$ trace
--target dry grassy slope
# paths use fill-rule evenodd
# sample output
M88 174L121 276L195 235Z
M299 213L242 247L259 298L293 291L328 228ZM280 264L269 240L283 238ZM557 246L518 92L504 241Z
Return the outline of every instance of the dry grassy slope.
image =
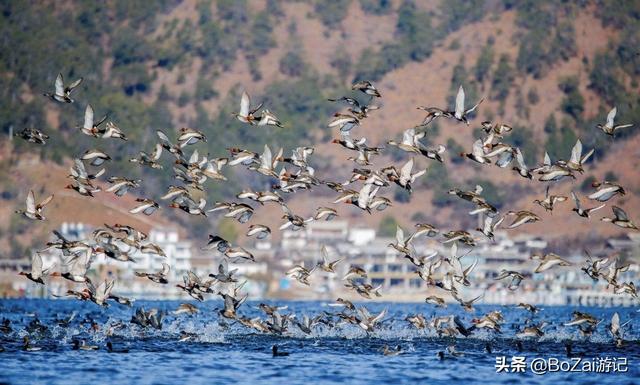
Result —
M279 61L289 50L299 47L304 51L304 58L318 73L329 73L333 71L330 65L332 54L337 47L344 46L349 53L354 63L366 47L374 47L381 43L392 40L397 19L395 15L375 16L365 14L356 2L352 2L347 18L343 22L341 28L336 30L327 30L318 19L311 17L314 11L312 4L300 3L283 3L284 17L274 22L274 35L277 45L259 59L259 65L263 79L256 81L252 79L245 56L240 53L231 69L215 79L214 87L222 97L203 102L204 107L213 115L218 110L219 104L235 86L245 87L251 94L257 94L263 91L264 87L273 82L285 78L279 71ZM170 71L162 68L156 69L157 78L146 101L153 101L161 86L165 85L176 98L182 91L193 92L202 63L199 58L194 58L189 69L177 66ZM194 22L195 6L192 2L183 2L169 13L163 16L161 20L168 21L176 19L181 23L188 19ZM191 118L195 113L195 107L191 105L180 107L172 104L172 113L178 119L173 123L180 124L184 123L180 117ZM248 7L255 13L265 9L265 0L251 0ZM292 36L287 29L292 22L297 25L297 33ZM186 75L185 81L182 85L176 83L181 72ZM156 34L161 35L164 30L161 26ZM215 5L212 5L212 13L216 13Z

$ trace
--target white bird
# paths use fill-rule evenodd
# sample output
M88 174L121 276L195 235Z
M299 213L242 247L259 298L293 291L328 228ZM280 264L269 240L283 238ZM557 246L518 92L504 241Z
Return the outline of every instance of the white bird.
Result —
M482 232L485 236L491 240L495 239L494 238L494 233L497 228L501 225L505 218L504 215L496 220L496 216L492 217L488 215L485 218L483 228L478 228L475 230Z
M247 230L246 236L250 237L256 235L257 240L258 239L263 239L270 235L271 231L270 228L264 225L257 224L251 225L250 224L248 231Z
M337 113L339 114L335 114L334 118L329 122L328 126L329 128L338 127L341 132L346 133L348 132L360 123L358 119L354 116L346 114L341 114Z
M485 153L484 148L484 144L482 139L477 139L473 144L471 153L461 153L460 156L465 156L470 159L478 163L483 164L491 164L491 160L489 158Z
M154 213L159 207L158 203L150 199L142 198L137 198L136 200L139 204L128 212L132 214L142 213L148 216Z
M326 272L333 273L335 273L335 268L337 264L341 261L342 261L342 258L336 260L331 262L329 262L328 256L328 252L326 248L327 247L323 245L321 249L322 261L317 263L317 266L322 270Z
M632 220L630 220L626 212L621 208L616 206L612 206L612 210L615 216L611 218L607 217L601 218L601 221L613 223L615 225L624 228L636 230L639 230Z
M403 229L397 224L396 229L395 243L391 243L387 246L393 247L396 251L406 255L410 254L409 247L413 236L408 236L410 237L405 238Z
M50 98L55 101L63 103L73 103L74 101L70 96L71 92L78 86L82 83L83 79L82 77L78 79L66 87L64 85L63 76L60 72L55 79L55 89L53 94L49 93L44 93L44 95Z
M96 287L89 281L87 284L89 290L90 296L90 300L100 306L107 307L108 305L106 301L110 297L113 287L115 283L115 280L107 281L105 280Z
M583 147L581 141L578 139L572 149L570 160L568 162L560 161L557 163L568 168L573 171L577 171L581 173L584 172L583 165L594 153L595 149L592 149L582 156Z
M398 184L406 189L410 192L412 191L411 184L419 177L423 175L427 172L426 168L412 174L412 170L414 162L413 158L406 162L404 166L401 168L399 178L397 181Z
M157 143L153 152L149 154L143 151L140 151L137 158L133 158L129 159L129 162L136 163L143 165L148 166L155 169L162 169L163 167L158 161L162 153L163 147L161 144Z
M527 223L532 223L540 220L540 217L536 214L532 212L523 210L516 212L511 211L507 212L507 215L517 216L512 223L506 228L511 229L518 227Z
M102 138L116 138L121 139L125 141L127 141L125 134L121 131L119 127L114 124L114 123L110 121L106 123L106 125L103 135L102 133Z
M465 93L461 84L456 97L455 109L453 112L453 117L458 120L463 122L469 126L468 118L467 120L467 115L471 113L483 102L483 97L472 107L466 110L465 109Z
M374 331L376 324L382 320L387 314L387 309L382 310L377 316L373 316L368 312L366 308L362 307L357 310L359 316L358 318L359 322L358 325L367 332L371 332Z
M111 157L107 154L97 149L88 150L84 153L80 159L84 161L89 161L92 166L100 166L106 161L110 161Z
M614 136L616 130L633 126L633 124L615 125L614 120L617 113L617 107L613 107L610 111L607 116L606 122L604 125L600 124L597 124L597 128L601 129L606 135Z
M264 109L261 114L259 118L259 120L257 124L259 126L263 126L267 125L276 126L282 128L283 126L282 124L276 116L271 112L267 109Z
M525 162L524 157L522 153L520 148L516 147L515 150L515 157L517 165L517 166L513 167L513 170L518 172L519 175L523 177L528 179L532 179L532 175L530 170L527 166Z
M118 196L122 196L126 194L130 189L139 187L141 180L136 180L125 178L117 177L113 176L108 178L107 181L112 184L106 191L111 192Z
M588 196L589 199L596 200L600 202L605 202L609 200L613 197L618 194L625 195L626 193L625 189L620 185L616 183L612 182L605 181L601 183L597 182L592 183L593 188L594 186L598 190Z
M548 253L540 258L540 262L538 266L534 272L539 273L543 272L557 265L562 266L571 266L571 263L563 259L557 255L553 253Z
M42 211L47 204L50 203L54 196L55 195L50 195L38 204L35 203L35 199L34 194L32 190L30 190L26 200L26 210L16 210L16 213L21 214L30 219L37 220L45 220L45 218Z
M43 277L46 277L55 265L55 264L46 269L43 269L43 264L41 255L37 252L32 255L32 259L31 270L30 272L21 272L17 274L25 276L32 281L44 285Z
M580 216L585 218L589 218L590 214L594 211L598 210L604 207L606 205L604 204L598 206L586 209L582 209L581 203L578 197L574 191L571 191L571 194L573 201L574 199L575 207L571 210L575 212Z
M282 157L283 150L281 147L275 158L272 155L272 153L268 145L265 144L263 153L259 157L259 165L250 165L249 168L250 170L254 170L264 175L268 176L277 177L277 174L275 170L279 162L278 159Z
M255 108L251 109L251 101L250 97L247 92L243 92L241 99L240 108L239 112L234 114L238 120L244 123L252 124L253 125L257 124L257 119L255 115L256 112L261 109L263 104L261 103Z
M99 126L104 122L105 122L108 116L106 115L98 121L94 121L94 111L91 105L89 103L85 110L83 127L82 125L81 129L82 133L91 136L98 137L101 130L100 130Z

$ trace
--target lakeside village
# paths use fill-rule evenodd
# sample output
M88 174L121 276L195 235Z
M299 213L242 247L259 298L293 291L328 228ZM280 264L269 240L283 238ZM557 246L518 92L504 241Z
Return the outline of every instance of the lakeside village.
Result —
M348 222L335 220L330 222L313 222L300 231L284 231L281 240L276 243L269 240L257 241L244 247L255 256L256 262L230 264L229 269L238 269L236 274L252 299L274 298L323 300L330 301L338 297L359 301L359 295L345 287L343 277L352 265L364 268L369 275L363 280L375 287L381 285L379 301L423 301L426 296L437 295L450 299L438 288L429 286L416 274L414 266L389 245L394 239L377 236L374 228L351 226ZM495 242L481 240L461 261L465 267L477 258L479 262L469 278L473 285L462 290L465 299L485 293L480 303L491 304L516 304L520 302L543 305L624 306L638 305L639 300L627 294L615 294L602 280L595 282L579 269L585 265L585 255L579 254L562 256L575 264L569 267L556 267L539 274L533 274L538 262L529 258L533 253L543 253L548 243L540 238L523 234L510 237L504 232L496 232ZM187 299L187 295L175 286L189 270L203 277L216 271L222 256L215 251L204 251L192 241L180 238L178 230L169 228L151 228L148 239L162 248L167 257L137 252L132 255L136 263L123 263L99 255L92 264L90 274L103 278L116 279L116 290L120 295L142 299ZM18 271L30 271L30 256L20 260L0 259L0 297L35 297L54 298L52 294L63 294L74 285L63 279L52 277L45 288L19 276ZM590 251L594 257L618 252L623 260L635 262L620 278L626 281L636 281L640 274L640 234L629 233L624 237L608 239L602 249ZM321 249L324 244L331 260L342 258L334 275L317 269L312 273L309 287L286 276L285 272L297 263L310 269L321 260ZM94 229L81 223L63 223L59 230L66 238L76 240L89 240ZM436 239L424 237L416 243L416 251L422 255L428 255L436 251L445 256L449 255L450 244L443 244ZM169 285L154 284L147 279L136 277L133 272L153 272L160 269L162 261L170 265ZM516 291L502 290L508 280L500 281L494 280L501 269L516 270L526 277ZM60 250L54 249L41 253L45 267L62 263ZM469 251L460 246L460 256Z

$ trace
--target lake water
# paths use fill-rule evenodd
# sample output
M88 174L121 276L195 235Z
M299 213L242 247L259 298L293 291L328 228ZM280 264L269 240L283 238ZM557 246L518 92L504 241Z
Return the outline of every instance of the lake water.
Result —
M132 309L115 304L104 310L93 304L70 300L0 300L0 318L11 319L11 331L0 332L0 384L213 384L236 383L269 384L394 384L399 383L450 384L454 383L515 384L526 383L551 384L640 384L640 313L630 308L615 309L547 307L535 315L534 322L547 321L545 335L538 340L524 340L519 348L515 335L528 315L526 311L515 307L477 306L474 313L465 313L457 306L438 309L426 304L364 303L373 314L387 308L388 313L378 330L369 335L357 326L344 325L329 329L322 324L310 335L304 334L293 324L283 336L261 334L232 322L219 323L221 302L213 300L195 304L201 311L194 315L172 315L180 301L136 301ZM500 336L481 330L466 338L439 337L432 331L418 331L403 319L409 314L422 313L426 318L457 313L469 327L473 318L495 309L501 310L505 318ZM128 322L137 307L167 311L161 330L145 329ZM561 325L569 321L573 310L585 311L602 320L588 341L575 328ZM277 304L289 306L283 313L314 315L324 311L337 312L338 308L328 306L322 302L281 302ZM626 322L623 347L617 348L607 330L612 313L619 312L622 324ZM537 372L575 365L577 369L591 366L591 372L557 372L534 374L532 364ZM255 302L246 302L238 311L248 316L264 316ZM88 344L100 347L97 351L72 350L73 339L84 339ZM453 344L463 355L456 358L447 354L441 361L436 354ZM384 356L382 352L383 345L401 346L402 355ZM32 346L41 347L41 351L23 351L22 340L25 335L30 335ZM68 327L59 326L56 320L63 319L74 311L78 314ZM274 344L291 355L273 358L271 348ZM104 346L110 340L116 350L129 350L125 353L109 353ZM182 331L196 334L190 341L178 342ZM108 335L106 325L115 325L120 321L125 325ZM504 358L507 371L497 372L497 362ZM567 341L572 341L572 357L567 357L565 346ZM34 326L36 318L48 328L41 330ZM519 360L525 360L524 372L510 372L522 367ZM101 326L94 331L89 320L93 320ZM488 342L493 353L484 351Z

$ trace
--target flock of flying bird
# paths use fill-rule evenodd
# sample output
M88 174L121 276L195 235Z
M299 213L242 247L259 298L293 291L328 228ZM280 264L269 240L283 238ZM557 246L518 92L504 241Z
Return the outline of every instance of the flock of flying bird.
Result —
M372 158L383 153L385 147L369 147L365 138L353 139L350 133L380 106L369 103L382 97L371 81L359 81L351 87L369 97L366 104L350 96L328 100L347 105L347 112L334 114L327 127L340 130L340 138L332 141L357 155L347 158L357 164L348 180L341 182L319 179L310 163L314 147L298 147L286 158L281 147L274 155L267 144L261 154L242 148L228 148L229 157L211 159L193 150L188 157L184 152L189 146L208 140L203 132L192 128L181 128L174 141L162 131L157 131L157 142L150 153L141 151L129 162L161 171L160 159L166 151L174 161L173 172L178 184L170 186L160 200L168 202L167 206L195 216L218 212L241 223L251 221L255 208L246 201L282 206L284 223L278 229L300 230L312 221L329 221L339 215L335 208L319 206L309 218L296 214L286 204L283 195L323 185L340 194L332 203L346 203L370 214L392 206L392 201L378 193L393 184L412 192L412 186L428 169L414 170L414 156L442 163L446 148L441 145L430 148L422 143L434 119L450 119L470 125L469 118L483 100L467 109L463 87L459 88L453 110L430 107L417 107L427 113L422 123L404 131L401 141L389 140L387 144L412 155L402 167L389 166L377 170L370 168ZM281 313L287 308L260 304L266 318L244 316L238 311L247 298L241 291L243 285L228 267L229 262L256 261L251 252L216 235L210 235L204 250L218 251L223 257L217 272L203 278L189 271L176 286L198 301L203 301L208 294L221 296L224 304L219 316L260 332L282 334L293 324L308 335L320 324L332 327L341 323L354 324L371 334L385 320L386 310L373 315L365 308L340 297L332 306L341 308L338 313L325 312L312 318ZM99 255L125 263L136 262L132 256L136 251L166 256L161 248L148 240L148 235L128 225L115 224L96 229L91 240L70 240L54 230L56 238L32 256L32 271L19 273L44 286L46 277L60 277L85 286L81 291L69 290L65 295L106 307L110 301L131 306L133 300L114 294L115 281L93 282L86 273ZM430 286L438 288L468 312L474 311L473 304L481 298L463 299L460 290L471 284L469 280L478 260L463 267L462 260L471 250L459 255L457 246L475 247L477 239L466 230L442 231L429 223L418 223L408 237L398 226L395 241L389 245L414 265L416 274ZM471 152L460 154L471 161L514 171L523 178L554 182L578 176L594 150L583 153L582 142L577 141L568 160L551 161L547 153L541 165L529 169L520 149L501 140L513 130L509 125L482 122L483 136L474 142ZM482 196L483 188L477 185L474 190L451 189L449 193L474 205L469 215L484 215L484 226L476 230L491 240L499 226L511 229L542 220L538 214L527 210L510 211L501 217L497 208ZM224 168L241 166L277 181L268 191L245 190L237 194L238 201L218 202L209 207L202 195L207 179L225 181ZM431 329L441 336L469 336L474 330L487 329L500 333L503 317L500 311L492 311L466 326L458 316L435 317L429 321L421 314L410 315L405 320L418 329ZM96 183L106 172L102 166L112 158L99 149L91 149L74 158L69 177L73 180L67 187L88 198L104 189ZM616 254L599 259L589 256L582 271L595 281L604 280L614 293L637 296L634 282L621 282L617 276L630 266L621 264ZM576 215L588 218L612 199L625 194L625 188L612 181L593 183L594 192L586 197L601 204L586 209L577 193L571 192ZM80 132L95 138L128 140L123 131L106 116L96 121L92 105L87 105ZM283 126L276 116L261 104L255 106L245 91L235 117L242 123L253 126ZM337 275L336 267L343 259L330 260L328 250L322 246L320 262L311 267L296 265L285 273L305 286L316 270ZM352 266L343 278L344 286L365 299L381 296L380 289L364 282L368 273L361 267ZM414 245L417 238L441 236L443 243L451 245L450 255L419 255ZM55 81L55 91L44 95L59 103L74 103L71 94L82 82L82 78L66 86L60 73ZM45 220L44 209L53 199L53 194L38 203L30 190L26 200L26 209L17 212L32 220ZM138 308L130 321L143 327L162 328L163 312ZM105 190L120 197L140 186L141 181L112 175ZM576 311L565 326L577 326L583 335L590 335L601 321L588 314ZM556 266L571 266L570 262L553 253L531 256L540 263L534 273L541 273ZM613 205L613 216L600 219L626 229L638 229L623 209ZM131 214L151 215L161 207L160 202L150 198L137 198ZM526 277L521 272L502 270L495 280L507 280L506 290L515 291ZM44 269L40 251L59 249L63 257L63 265L55 273L56 265ZM170 265L163 263L159 272L134 273L159 285L169 284ZM544 198L534 201L548 213L569 197L551 194L548 184ZM516 337L542 337L546 322L535 324L530 317ZM29 142L44 145L49 137L38 129L27 128L16 135ZM608 136L632 124L615 125L616 107L599 127ZM262 239L271 235L270 227L256 223L249 226L247 236ZM615 313L609 329L617 345L622 346L623 336L619 316ZM428 296L426 302L440 308L448 305L444 297ZM184 303L174 313L198 313L196 305ZM522 302L520 306L533 315L540 309ZM384 346L384 355L395 355L402 351ZM445 354L456 357L455 347L449 346ZM285 355L274 347L273 355ZM187 334L180 336L185 340L194 337ZM511 224L501 225L509 217ZM25 348L33 346L25 339Z

